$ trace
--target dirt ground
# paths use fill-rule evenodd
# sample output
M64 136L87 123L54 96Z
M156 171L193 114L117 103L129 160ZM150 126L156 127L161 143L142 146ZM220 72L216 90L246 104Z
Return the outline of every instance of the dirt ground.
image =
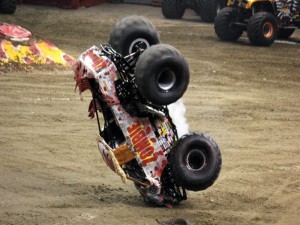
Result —
M297 225L300 220L300 101L299 97L300 85L300 29L296 32L288 42L275 42L270 48L251 47L245 35L236 43L221 42L214 33L213 24L202 23L200 18L192 11L187 11L183 20L164 20L159 7L119 4L103 4L95 7L67 10L50 7L23 5L19 7L14 15L1 15L0 21L19 24L42 38L50 40L65 52L75 57L91 46L107 42L112 26L124 16L135 14L148 17L159 30L162 42L173 45L181 51L189 63L191 74L191 81L184 98L187 110L186 115L191 131L208 132L217 142L222 152L223 164L220 176L213 186L203 192L188 192L188 199L172 209L145 204L131 182L125 184L105 166L98 151L96 141L97 125L95 120L90 120L87 116L87 109L90 95L86 94L86 101L81 102L78 93L74 93L73 72L69 69L60 67L30 68L14 71L0 71L0 224L49 224L53 225L78 224L132 225L185 224L175 219L181 218L191 225L224 224L232 225L251 224L280 224Z

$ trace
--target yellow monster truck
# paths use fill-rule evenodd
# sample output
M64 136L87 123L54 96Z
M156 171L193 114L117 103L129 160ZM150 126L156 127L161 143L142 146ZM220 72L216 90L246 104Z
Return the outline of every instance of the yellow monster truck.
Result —
M227 6L220 11L215 19L214 26L215 32L220 39L224 41L235 41L240 38L240 37L245 30L250 41L253 45L260 46L269 46L278 38L284 39L288 38L292 35L296 28L300 28L300 0L229 0Z

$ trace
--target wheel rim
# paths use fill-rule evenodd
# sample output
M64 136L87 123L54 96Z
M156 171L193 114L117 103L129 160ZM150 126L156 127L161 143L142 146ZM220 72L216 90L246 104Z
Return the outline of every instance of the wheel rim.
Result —
M198 149L193 149L187 154L186 161L186 165L188 170L192 172L196 172L202 170L205 166L206 168L207 162L207 158L203 151Z
M130 54L137 51L138 48L142 46L143 49L146 49L150 47L150 45L149 41L143 38L137 38L139 39L135 39L130 45L129 48L129 52Z
M159 73L159 74L157 78L157 84L160 89L166 92L170 90L175 84L176 80L176 76L174 72L173 71L169 69L166 69Z
M267 38L273 37L272 36L274 32L274 29L272 23L270 22L266 22L263 24L262 33L263 31L263 35L266 39Z

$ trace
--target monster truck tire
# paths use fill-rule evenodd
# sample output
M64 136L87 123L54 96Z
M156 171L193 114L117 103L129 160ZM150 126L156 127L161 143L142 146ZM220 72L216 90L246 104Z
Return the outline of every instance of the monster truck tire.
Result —
M181 19L183 16L185 11L185 7L181 5L182 0L162 0L162 12L163 16L167 18L168 19Z
M225 1L223 0L199 0L197 9L195 11L200 15L202 20L205 22L214 22L215 18L216 17L218 12L225 6Z
M167 105L172 103L178 100L183 95L187 88L189 81L189 69L188 65L186 61L179 51L175 48L169 45L165 44L157 44L159 45L154 45L145 50L139 58L136 64L135 73L135 81L137 85L139 92L149 101L155 104L163 105Z
M219 12L215 19L214 26L214 28L215 32L220 39L224 41L235 41L239 38L240 38L243 32L243 30L241 28L232 26L231 23L235 20L233 12L233 8L229 7L225 7Z
M287 39L294 33L295 29L291 29L279 28L277 38L280 39Z
M115 50L125 56L136 51L136 47L138 43L142 43L143 47L145 49L152 45L159 43L160 41L159 33L152 23L144 17L140 16L128 16L119 21L113 28L110 34L108 42Z
M278 32L278 26L276 18L270 13L266 12L258 12L251 17L248 23L247 29L247 33L249 40L253 45L260 46L270 46L275 40L277 36Z
M17 0L0 0L0 13L13 14L15 12L17 5Z
M206 134L200 133L191 133L181 137L170 154L170 163L174 177L176 183L180 186L188 190L197 191L203 190L211 186L215 182L219 175L221 168L222 162L221 153L218 146L214 140Z

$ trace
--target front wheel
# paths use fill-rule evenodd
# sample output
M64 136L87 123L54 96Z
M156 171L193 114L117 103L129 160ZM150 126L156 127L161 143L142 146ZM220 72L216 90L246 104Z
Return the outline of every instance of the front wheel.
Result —
M176 183L180 186L188 190L197 191L203 190L211 186L215 182L219 175L221 168L222 160L220 151L218 146L214 140L206 134L200 133L190 133L180 138L176 145L172 150L170 154L170 163L174 177Z
M189 83L189 69L188 65L186 61L182 55L177 49L172 46L165 44L158 44L151 46L145 50L139 58L136 64L135 73L135 81L139 91L147 100L155 104L162 105L168 105L172 103L177 101L183 95L186 90Z
M233 27L232 24L235 20L235 17L233 8L229 7L225 7L220 11L215 19L214 26L214 28L215 32L220 39L224 41L236 41L242 35L243 31L240 27Z
M271 13L265 12L258 12L251 17L248 23L247 29L247 33L249 40L253 45L260 46L270 46L275 40L277 36L278 32L278 25L276 19Z

